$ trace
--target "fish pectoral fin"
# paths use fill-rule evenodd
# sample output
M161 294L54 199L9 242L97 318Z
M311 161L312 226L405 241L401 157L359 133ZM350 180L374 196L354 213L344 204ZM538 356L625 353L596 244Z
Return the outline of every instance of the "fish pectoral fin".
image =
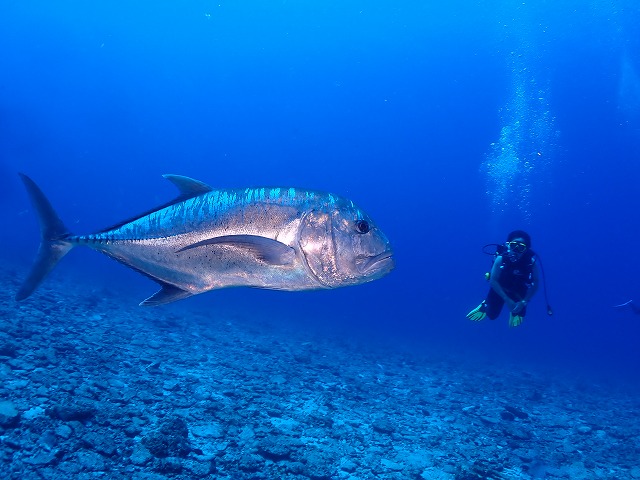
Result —
M161 283L161 289L157 292L139 304L141 306L155 306L167 304L179 300L187 298L193 295L193 294L167 283Z
M166 174L162 176L171 182L179 189L180 193L179 199L186 199L195 197L214 190L210 186L200 181L185 176L170 174Z
M292 263L295 258L295 249L276 240L264 237L252 235L228 235L207 239L182 248L178 252L207 245L229 245L251 253L260 260L271 265L286 265Z

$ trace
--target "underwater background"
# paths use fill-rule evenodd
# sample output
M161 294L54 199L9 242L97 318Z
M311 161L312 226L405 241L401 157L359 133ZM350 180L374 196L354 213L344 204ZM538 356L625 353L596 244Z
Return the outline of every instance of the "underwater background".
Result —
M311 329L314 335L396 352L444 355L470 364L492 362L504 369L560 372L589 384L606 381L610 388L638 391L640 316L618 305L633 299L640 303L639 197L640 165L640 6L634 1L454 1L450 2L310 1L53 2L4 0L0 5L0 206L5 222L0 234L0 256L6 271L23 280L38 249L38 222L16 173L28 174L38 183L73 233L91 233L174 198L174 187L160 176L165 173L187 175L216 187L291 186L334 192L357 202L389 237L395 252L396 270L376 282L344 289L299 293L238 289L219 290L151 311L136 305L156 290L155 283L87 249L78 249L64 259L43 285L62 302L74 302L73 286L108 292L134 326L137 316L176 315L180 325L189 323L189 311L210 313L212 319L238 318L246 325L269 323L291 331ZM505 242L509 230L526 229L545 267L547 296L555 314L549 317L542 288L533 299L522 327L509 328L507 312L495 321L469 322L464 316L485 297L491 258L481 252L484 244ZM39 304L40 290L14 310Z

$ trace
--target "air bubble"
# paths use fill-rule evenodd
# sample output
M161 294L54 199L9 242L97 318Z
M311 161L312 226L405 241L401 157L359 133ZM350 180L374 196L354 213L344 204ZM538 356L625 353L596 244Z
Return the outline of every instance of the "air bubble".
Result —
M514 72L511 98L501 110L503 123L498 140L490 144L483 166L487 179L487 191L494 212L505 213L506 207L515 208L528 220L531 216L532 203L531 198L536 186L546 184L544 176L548 171L550 155L557 132L554 128L555 119L550 113L547 88L538 88L536 80L527 68L520 65ZM544 156L540 155L541 150L546 152Z

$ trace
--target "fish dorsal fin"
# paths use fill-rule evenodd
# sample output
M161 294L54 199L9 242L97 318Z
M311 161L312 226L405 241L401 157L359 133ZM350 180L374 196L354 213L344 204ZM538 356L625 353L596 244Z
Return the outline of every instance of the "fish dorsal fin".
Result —
M126 224L162 209L209 192L213 190L209 185L189 177L178 175L167 174L162 175L179 189L180 193L178 197L157 207L153 208L135 216L124 220L101 230L95 233L103 233L121 227Z
M139 304L142 306L154 306L163 305L192 296L192 293L186 291L167 283L159 282L161 286L160 290Z
M170 174L164 174L163 177L173 183L180 191L179 200L183 200L201 195L209 192L213 190L213 188L203 182L196 180L186 176Z
M228 235L203 240L187 246L177 252L208 245L229 245L240 249L249 252L261 261L271 265L284 265L291 264L295 258L295 249L276 240L264 237L252 235Z

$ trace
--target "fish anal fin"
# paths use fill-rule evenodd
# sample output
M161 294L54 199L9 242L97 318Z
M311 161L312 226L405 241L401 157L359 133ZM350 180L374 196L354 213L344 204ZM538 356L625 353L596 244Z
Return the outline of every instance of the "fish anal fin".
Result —
M252 235L228 235L203 240L187 246L177 251L179 252L207 245L229 245L240 249L249 252L261 261L271 265L277 265L281 266L291 264L295 258L295 249L276 240L264 237Z
M141 306L157 306L166 304L192 296L193 294L187 291L166 283L161 283L161 289L157 292L139 304Z

